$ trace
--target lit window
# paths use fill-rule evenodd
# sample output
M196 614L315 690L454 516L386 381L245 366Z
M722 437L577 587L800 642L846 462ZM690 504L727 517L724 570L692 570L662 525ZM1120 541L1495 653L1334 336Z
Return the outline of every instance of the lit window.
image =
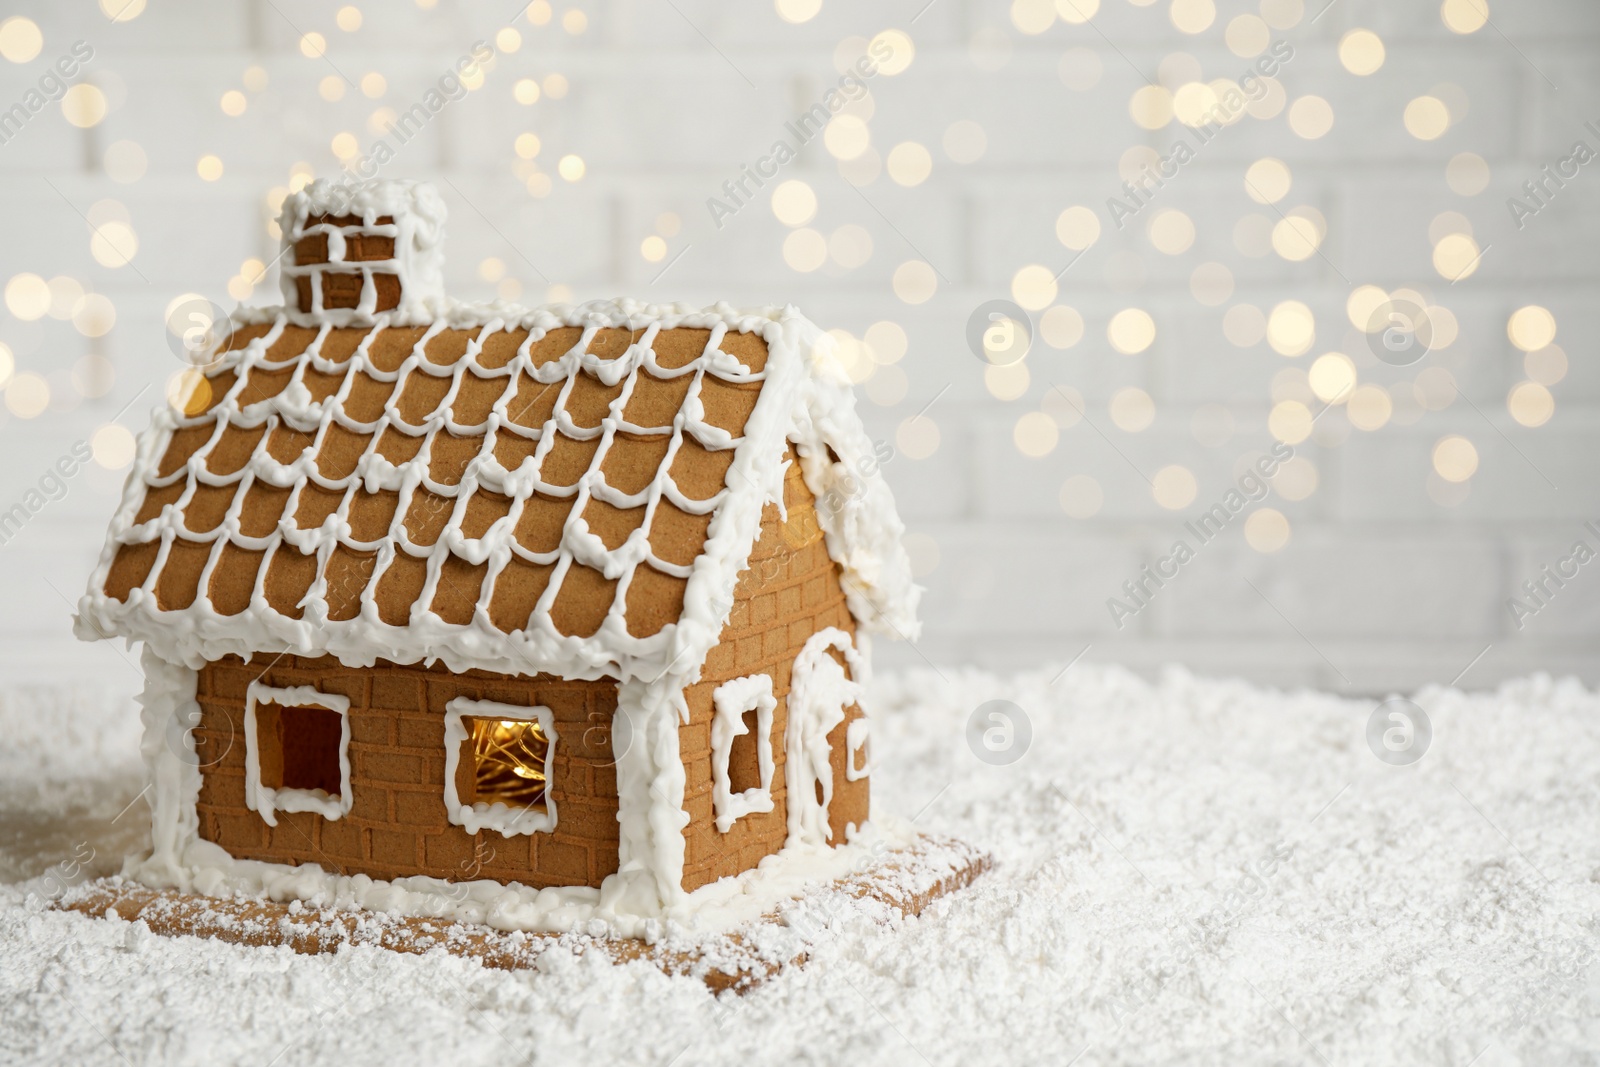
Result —
M312 812L334 821L351 810L349 701L346 697L321 693L312 687L273 688L253 681L247 689L245 725L246 739L246 805L275 827L277 812Z
M774 811L771 789L774 772L774 759L771 738L773 712L776 706L771 677L764 675L751 675L728 681L717 687L713 695L715 714L712 724L712 753L713 801L718 831L726 833L738 819L748 814Z
M446 750L445 800L449 821L473 834L488 828L508 837L554 830L557 817L556 804L549 787L548 769L553 766L557 739L552 710L542 706L529 707L457 698L446 705L444 742Z

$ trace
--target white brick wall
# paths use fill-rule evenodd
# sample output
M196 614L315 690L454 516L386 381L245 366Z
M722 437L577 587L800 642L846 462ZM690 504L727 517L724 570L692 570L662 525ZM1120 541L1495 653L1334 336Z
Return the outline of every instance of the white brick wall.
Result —
M1121 185L1116 162L1133 145L1167 149L1179 128L1145 132L1128 119L1128 96L1173 52L1192 54L1208 78L1237 76L1249 63L1225 49L1222 27L1255 4L1219 0L1215 25L1194 38L1173 29L1165 1L1104 0L1093 26L1056 26L1034 38L1016 31L1005 3L938 0L930 6L827 2L815 20L790 27L765 2L619 0L582 6L589 28L578 36L519 20L524 47L498 57L484 88L446 107L388 171L438 180L451 209L449 285L461 297L489 297L476 265L497 256L534 301L558 283L582 298L620 294L692 301L795 302L820 322L857 332L886 317L909 331L906 398L887 409L861 399L870 432L884 440L932 398L942 444L925 460L899 455L885 467L912 530L938 543L919 650L883 645L885 662L1064 663L1082 649L1148 669L1175 659L1201 670L1366 692L1452 679L1487 646L1463 685L1542 668L1600 681L1600 576L1584 572L1519 631L1504 602L1600 516L1600 370L1594 365L1600 166L1588 168L1520 233L1511 226L1504 199L1570 147L1600 110L1600 7L1577 0L1490 0L1494 27L1461 38L1442 27L1436 1L1339 0L1321 17L1278 32L1297 50L1281 77L1290 97L1326 97L1336 124L1320 141L1295 137L1283 116L1229 126L1121 232L1112 228L1064 277L1059 299L1083 313L1086 337L1067 353L1035 342L1029 392L1008 404L991 397L962 337L967 316L1029 262L1060 269L1074 256L1054 238L1055 216L1073 202L1100 208ZM0 410L0 507L16 501L54 459L152 384L125 421L137 426L177 365L162 340L161 311L172 295L195 290L218 300L246 257L273 258L265 200L297 161L332 174L331 137L346 129L370 145L366 120L378 103L403 110L477 39L492 39L513 5L439 0L433 9L367 0L361 31L337 30L333 5L302 0L152 3L135 19L115 26L92 5L21 0L5 12L34 18L46 39L38 60L0 64L0 107L18 98L76 38L97 49L83 76L104 89L112 109L96 129L71 128L53 105L0 150L6 216L0 276L69 274L116 302L117 329L93 342L52 318L30 323L0 311L0 340L69 399L71 363L89 351L110 357L118 374L112 394L24 420ZM1239 518L1119 631L1104 603L1231 485L1240 456L1267 448L1272 376L1334 348L1355 357L1363 380L1390 386L1433 364L1448 367L1469 400L1374 433L1351 430L1334 409L1298 453L1317 465L1319 489L1300 503L1271 498L1292 523L1290 545L1266 556L1245 545ZM867 264L800 275L782 260L783 227L762 197L715 231L703 204L835 81L834 46L891 25L911 30L918 56L905 75L871 79L875 148L915 139L934 153L932 178L909 190L882 176L856 193L817 140L784 172L817 190L821 231L855 222L873 236ZM73 645L62 595L75 598L97 549L122 476L91 467L0 553L0 668L12 676L126 668L116 650ZM1460 321L1457 343L1412 369L1378 365L1342 313L1351 286L1422 286ZM1267 154L1290 164L1295 185L1280 207L1315 206L1329 222L1322 254L1300 263L1236 252L1233 225L1244 214L1276 215L1244 195L1243 169ZM1504 395L1523 373L1504 331L1509 312L1528 302L1550 307L1571 362L1550 424L1529 430L1508 417ZM1228 343L1220 325L1229 305L1301 299L1317 313L1318 343L1298 360ZM1051 455L1028 459L1011 442L1016 418L1037 408L1050 382L1078 390L1093 421L1065 429ZM1427 226L1441 210L1464 213L1487 252L1477 273L1452 287L1433 272ZM1468 436L1482 461L1466 500L1446 509L1426 495L1432 444L1448 432ZM96 265L82 214L106 197L125 204L141 241L133 270ZM1471 109L1437 142L1410 137L1400 119L1407 101L1448 81L1465 91ZM587 161L587 177L535 200L516 171L512 140L526 130L541 137L543 170L569 152ZM1159 334L1146 353L1119 357L1105 343L1106 320L1127 305L1151 311ZM1357 25L1377 30L1388 50L1382 71L1357 79L1337 61L1338 38ZM1194 506L1176 513L1155 505L1144 477L1171 463L1188 467L1200 485ZM1190 251L1165 257L1144 236L1149 218L1165 207L1188 212L1198 231ZM897 264L925 256L945 276L935 298L912 308L888 284ZM1444 163L1458 151L1477 151L1493 169L1489 190L1468 199L1448 190ZM1157 420L1140 434L1115 429L1106 405L1126 385L1153 396ZM322 101L316 83L337 68L353 80L374 69L388 78L386 97ZM1238 288L1221 308L1190 297L1188 275L1204 259L1226 263ZM106 145L135 139L151 160L144 179L119 186L99 166ZM1082 473L1099 480L1105 504L1091 519L1068 518L1057 501L1062 481ZM1066 47L1097 50L1105 71L1093 90L1066 90L1056 68ZM979 163L955 165L939 145L956 119L979 121L989 144ZM670 271L640 258L639 245L665 210L682 216ZM1239 429L1221 448L1196 444L1190 421L1201 404L1227 406ZM571 81L566 98L518 106L511 83L557 71ZM253 63L270 78L237 119L217 106ZM968 42L1000 30L1012 53L998 71L975 66ZM1144 282L1114 289L1104 271L1111 256L1137 256ZM328 37L328 62L299 55L300 29ZM194 163L208 152L225 161L220 182L200 181Z

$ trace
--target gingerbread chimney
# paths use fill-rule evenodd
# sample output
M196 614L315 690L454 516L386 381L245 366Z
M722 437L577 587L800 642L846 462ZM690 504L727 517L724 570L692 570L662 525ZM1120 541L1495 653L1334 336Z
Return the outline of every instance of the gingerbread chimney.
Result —
M396 180L356 182L317 180L285 199L280 220L285 250L281 273L285 305L300 318L344 324L368 322L380 313L398 320L430 319L444 307L442 244L446 207L434 187L425 183Z

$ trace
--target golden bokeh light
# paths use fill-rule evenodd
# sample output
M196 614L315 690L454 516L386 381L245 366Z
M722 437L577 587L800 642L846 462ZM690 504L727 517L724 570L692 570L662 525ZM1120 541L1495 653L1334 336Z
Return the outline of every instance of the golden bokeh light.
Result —
M43 35L37 24L25 16L12 16L0 23L0 56L13 63L20 64L29 62L39 54L43 45Z
M900 186L911 187L919 185L930 176L932 168L932 157L927 148L917 142L907 141L899 144L890 150L885 162L886 169L891 180Z
M1437 442L1432 451L1432 462L1435 472L1446 481L1454 483L1465 482L1475 474L1479 465L1479 457L1475 446L1465 437L1458 435L1447 435Z
M1223 334L1233 344L1239 347L1249 347L1259 343L1267 335L1268 321L1267 316L1256 306L1249 304L1238 304L1228 309L1223 318Z
M1082 420L1086 409L1081 393L1069 386L1052 386L1046 392L1041 402L1041 410L1052 418L1060 429L1066 429L1076 425Z
M1027 310L1040 310L1049 306L1055 299L1058 289L1057 283L1052 271L1041 265L1033 264L1022 267L1015 273L1011 282L1011 294L1016 303Z
M1301 501L1307 499L1314 494L1319 484L1319 474L1315 464L1305 457L1296 455L1283 462L1272 480L1274 490L1288 501Z
M1194 475L1188 468L1181 465L1174 464L1162 467L1154 475L1151 481L1152 497L1159 506L1168 510L1181 510L1193 502L1198 492L1198 484Z
M1259 7L1263 18L1273 29L1284 30L1290 29L1298 25L1304 15L1304 0L1261 0Z
M1287 300L1276 305L1268 316L1266 334L1269 343L1275 352L1288 357L1299 356L1311 347L1315 339L1315 317L1308 305L1296 300Z
M1334 115L1332 107L1326 99L1315 95L1308 95L1297 98L1289 108L1289 124L1292 131L1299 137L1309 140L1316 140L1327 134L1334 124Z
M1453 282L1471 276L1477 269L1481 255L1479 248L1473 237L1462 233L1446 234L1434 247L1432 258L1434 268L1443 277Z
M1228 47L1235 55L1244 58L1252 58L1264 51L1270 43L1271 37L1270 30L1264 20L1254 14L1241 14L1230 20L1225 31L1225 40Z
M1386 54L1382 39L1373 31L1363 28L1348 31L1339 41L1338 54L1341 63L1350 73L1362 76L1373 74L1383 66Z
M1195 225L1188 215L1176 209L1168 209L1159 212L1149 221L1148 234L1151 242L1157 250L1167 255L1175 256L1187 251L1193 244L1196 236Z
M1523 381L1512 387L1508 394L1507 407L1512 418L1522 426L1534 428L1544 425L1553 416L1555 404L1552 394L1544 385L1534 381Z
M874 57L887 56L879 59L878 72L886 76L896 76L909 68L915 57L915 48L911 37L903 31L896 29L888 29L879 33L869 42L867 51Z
M897 323L887 320L881 320L868 327L863 336L863 341L875 363L882 365L889 365L899 362L904 356L908 347L908 338L904 328Z
M29 371L12 375L5 387L5 406L20 419L32 419L43 413L49 405L51 397L50 384L42 377Z
M1545 348L1555 340L1557 325L1553 315L1548 309L1538 305L1527 305L1516 310L1508 319L1507 336L1514 346L1527 353Z
M1098 481L1091 476L1081 474L1070 477L1064 481L1059 493L1059 503L1064 513L1073 518L1080 519L1090 518L1101 510L1104 500L1103 491Z
M91 128L99 124L105 117L108 107L107 99L101 89L87 82L81 82L69 88L61 98L62 114L69 123L80 128Z
M1056 349L1064 350L1072 347L1082 339L1084 332L1084 322L1080 313L1074 308L1064 305L1056 305L1047 309L1040 318L1040 334L1047 344Z
M197 162L196 167L197 174L202 180L210 182L219 180L224 172L224 166L222 161L218 156L211 154L203 155Z
M4 295L6 307L15 317L24 321L32 321L41 318L48 312L51 302L50 285L39 275L29 272L13 276L6 285Z
M1487 188L1491 178L1491 170L1482 156L1472 152L1462 152L1452 157L1446 168L1447 183L1453 192L1462 196L1475 196Z
M1564 378L1568 370L1568 359L1563 349L1559 346L1552 344L1538 350L1529 352L1524 355L1523 363L1524 371L1530 379L1546 386L1557 384Z
M1256 202L1263 204L1277 203L1289 192L1292 185L1292 175L1289 167L1281 160L1271 157L1265 157L1256 161L1247 169L1244 180L1247 194Z
M1172 93L1160 85L1145 85L1134 91L1129 102L1129 114L1135 123L1145 130L1159 130L1169 124L1174 116L1174 105Z
M1205 306L1212 307L1219 306L1232 296L1235 286L1233 274L1227 266L1219 262L1207 261L1196 266L1190 277L1190 293L1196 301Z
M1351 424L1359 429L1370 432L1380 429L1387 424L1393 412L1393 401L1386 389L1374 384L1363 384L1357 386L1350 394L1346 403L1346 414Z
M221 95L220 102L221 110L230 117L236 117L244 113L248 105L248 100L244 93L238 90L228 90Z
M1155 408L1152 398L1142 389L1135 387L1127 387L1114 392L1109 403L1109 414L1115 426L1125 432L1136 433L1146 429L1154 422Z
M539 137L531 132L525 132L518 135L513 142L513 150L519 158L532 160L537 157L542 148L542 143Z
M1042 412L1027 412L1018 419L1013 430L1013 440L1016 447L1023 455L1033 458L1040 458L1053 451L1059 439L1059 431L1054 419Z
M855 269L864 265L870 260L873 249L873 242L869 231L857 224L848 223L834 229L827 240L829 256L835 264L846 269Z
M1441 18L1445 26L1452 31L1459 34L1468 34L1476 31L1488 22L1488 12L1489 0L1443 0L1440 10Z
M1253 550L1265 554L1275 553L1285 547L1290 540L1291 530L1288 519L1282 512L1270 507L1262 507L1251 513L1246 519L1243 530L1246 542Z
M336 102L342 99L345 94L346 86L344 80L336 75L328 75L320 79L318 87L319 95L328 102Z
M797 271L807 273L817 270L827 261L828 251L826 238L817 230L807 227L802 227L791 231L785 238L782 248L783 259L788 266Z
M656 263L664 259L667 251L666 241L660 236L652 234L641 241L640 248L640 256L648 262Z
M1090 246L1099 238L1101 231L1101 224L1097 215L1091 208L1081 205L1074 205L1063 210L1056 220L1055 231L1058 240L1066 247L1073 250L1080 251Z
M1420 140L1429 141L1437 139L1447 131L1451 120L1450 112L1442 100L1435 96L1425 95L1413 99L1406 106L1403 117L1405 127L1410 134Z
M123 469L131 464L136 454L136 440L131 431L119 424L112 423L99 427L90 438L90 447L94 461L105 469L114 471Z
M1374 317L1378 311L1390 298L1388 293L1379 286L1364 284L1354 289L1347 298L1346 309L1349 320L1353 326L1365 332L1370 332Z
M857 116L849 114L838 114L830 120L824 131L824 144L830 155L839 160L846 161L857 159L870 148L870 131L866 122Z
M1313 416L1306 404L1296 400L1284 400L1273 405L1268 417L1268 429L1274 438L1287 444L1293 445L1301 443L1310 436L1313 426L1312 422Z
M1341 352L1330 352L1317 357L1308 370L1308 384L1317 398L1325 403L1338 403L1343 401L1356 386L1358 378L1355 364Z
M1010 18L1013 25L1022 33L1030 36L1041 34L1050 28L1057 17L1052 0L1012 0L1010 8Z
M1086 23L1099 11L1100 0L1053 0L1057 16L1065 23L1074 25Z
M110 268L118 268L128 265L137 253L138 247L137 235L129 224L114 219L96 226L91 235L90 246L91 254L98 264Z
M892 286L897 297L907 304L916 305L924 303L932 297L937 289L938 281L936 273L930 265L920 260L909 260L899 265L892 276Z
M1031 384L1031 375L1025 362L1019 361L1008 365L991 364L984 367L984 381L986 390L995 398L1004 402L1008 402L1018 399L1027 392Z
M563 13L561 20L562 29L570 35L577 36L585 32L588 26L588 14L579 8L572 8Z
M565 180L569 182L576 182L582 179L586 173L586 165L583 159L575 154L569 154L561 157L557 166L557 172Z
M1323 226L1319 226L1320 214L1313 215L1314 209L1298 208L1278 221L1273 227L1271 240L1274 251L1282 258L1291 262L1301 262L1316 254L1323 235Z
M810 185L798 179L790 179L779 184L773 191L771 197L771 207L778 220L788 226L795 227L807 224L815 217L817 210L817 199Z
M941 144L947 156L954 162L960 164L970 164L982 158L987 148L987 136L982 126L973 120L959 120L948 126L942 137Z
M1151 314L1140 308L1133 307L1120 310L1113 315L1107 326L1107 338L1114 350L1123 355L1139 354L1151 346L1156 336L1156 326Z
M340 29L346 32L354 32L360 29L363 22L363 17L360 9L352 5L344 5L336 13L336 23Z
M1213 0L1172 0L1169 13L1172 24L1181 32L1192 35L1200 34L1210 27L1215 20L1216 12Z
M896 429L895 444L898 453L914 460L927 459L936 452L940 443L940 432L937 424L927 413L923 415L903 420Z
M792 24L802 24L814 18L820 10L822 5L822 0L775 0L775 6L777 13L783 20Z
M302 55L308 58L321 58L326 52L326 38L320 33L313 31L304 34L299 41L299 49Z
M1219 111L1219 94L1213 87L1199 81L1190 81L1180 85L1173 95L1172 102L1173 115L1182 124L1192 127L1198 127L1214 121Z
M537 102L540 97L540 88L538 82L531 78L523 78L516 81L513 86L513 98L520 104L528 106Z

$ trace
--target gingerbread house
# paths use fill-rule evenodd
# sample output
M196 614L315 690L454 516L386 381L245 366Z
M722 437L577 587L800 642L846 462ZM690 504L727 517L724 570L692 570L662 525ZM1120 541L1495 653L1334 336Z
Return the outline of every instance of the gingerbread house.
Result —
M533 308L455 304L442 291L443 202L428 185L383 181L354 186L315 182L284 203L283 307L243 310L191 391L154 414L76 621L79 636L143 642L145 755L152 777L153 847L124 871L144 882L203 892L237 890L474 915L529 929L668 916L698 889L782 856L819 852L851 840L869 817L870 724L862 699L872 633L914 637L916 594L891 497L828 337L791 307L745 310L606 302Z

